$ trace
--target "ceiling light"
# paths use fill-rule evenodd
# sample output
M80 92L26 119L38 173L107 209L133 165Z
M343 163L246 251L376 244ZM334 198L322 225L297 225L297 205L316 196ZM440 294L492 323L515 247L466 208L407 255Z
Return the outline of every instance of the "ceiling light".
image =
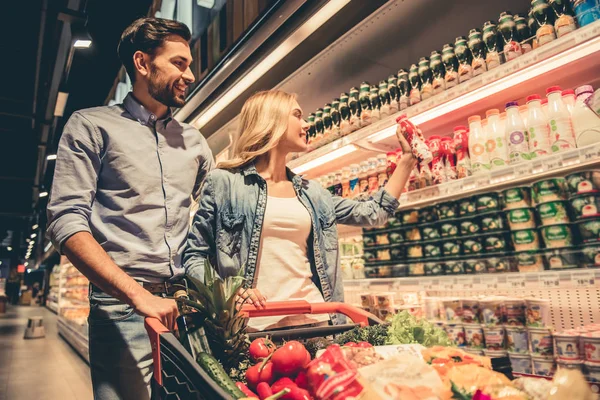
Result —
M57 155L55 154L51 154L46 157L46 158L48 161L55 160L57 159Z
M254 67L248 72L220 98L203 112L193 124L199 129L205 125L236 99L253 84L264 75L269 72L272 68L307 38L344 7L351 0L339 0L326 3L323 7L277 47L265 57Z
M295 168L292 168L295 174L301 174L307 171L322 165L328 163L333 160L344 156L353 152L357 150L357 149L354 145L350 144L328 153L311 161L310 161Z
M75 41L73 45L76 48L88 48L91 46L92 42L92 40L83 39L79 39Z
M42 198L48 196L48 192L47 191L43 191L39 193L39 198Z
M40 225L36 224L32 226L32 230L36 230L39 226Z
M30 238L26 238L25 240L26 242L30 242L32 240Z
M32 235L29 237L34 238L38 235L36 233L32 233L34 234L30 234Z
M29 264L28 262L25 262L24 265L25 266L27 267Z
M31 272L31 269L27 269L26 272L29 273Z
M7 249L7 251L11 251L14 249L12 247L8 246Z
M45 252L46 252L53 246L52 242L50 242L45 246L44 251Z

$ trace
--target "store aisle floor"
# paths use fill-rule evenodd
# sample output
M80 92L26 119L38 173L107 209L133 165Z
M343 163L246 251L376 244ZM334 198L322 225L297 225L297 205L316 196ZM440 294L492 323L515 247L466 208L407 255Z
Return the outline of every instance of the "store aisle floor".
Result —
M20 306L9 306L6 315L0 315L0 400L56 400L85 400L92 399L91 380L87 363L58 335L57 324L57 316L45 308ZM32 316L43 316L46 332L46 338L26 340L23 337L28 319Z

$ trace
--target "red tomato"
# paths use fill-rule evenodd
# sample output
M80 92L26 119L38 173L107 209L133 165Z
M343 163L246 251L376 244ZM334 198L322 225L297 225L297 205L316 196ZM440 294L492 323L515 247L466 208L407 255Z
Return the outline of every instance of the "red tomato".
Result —
M307 357L307 351L303 345L296 341L290 341L285 344L275 351L271 359L273 366L273 371L283 376L292 376L301 370L306 365Z
M364 348L370 348L374 346L368 342L364 341L357 343L357 347Z
M353 342L347 342L347 343L342 346L344 347L357 347L357 343Z
M270 385L274 382L273 365L271 362L267 362L262 370L259 370L263 363L259 363L249 368L246 372L246 380L249 386L252 390L256 389L257 385L262 382L266 382Z
M252 360L256 362L262 359L266 358L275 351L276 347L273 342L268 339L262 338L258 338L253 341L250 345L249 350L249 354Z

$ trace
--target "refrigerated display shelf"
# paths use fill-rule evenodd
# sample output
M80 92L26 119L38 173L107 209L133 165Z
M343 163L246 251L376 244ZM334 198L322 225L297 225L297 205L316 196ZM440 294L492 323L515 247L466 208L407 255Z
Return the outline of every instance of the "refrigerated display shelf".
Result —
M89 364L89 343L87 329L87 325L78 325L59 315L58 320L58 329L59 333Z
M48 309L56 314L58 314L59 310L59 307L57 302L53 301L47 301L46 304L46 306Z
M402 114L406 114L428 134L449 134L455 125L464 125L469 115L495 107L509 100L521 99L538 90L554 84L560 77L563 85L592 84L597 83L600 77L595 59L600 52L600 20L587 26L583 27L451 89L445 91L389 117L290 161L287 165L297 173L303 173L312 178L340 169L344 166L366 159L365 153L357 151L361 148L372 151L386 152L395 147L395 118Z
M89 306L89 302L86 300L85 300L74 298L62 296L62 301L66 302L70 302L72 304L76 306ZM64 304L63 307L66 307Z

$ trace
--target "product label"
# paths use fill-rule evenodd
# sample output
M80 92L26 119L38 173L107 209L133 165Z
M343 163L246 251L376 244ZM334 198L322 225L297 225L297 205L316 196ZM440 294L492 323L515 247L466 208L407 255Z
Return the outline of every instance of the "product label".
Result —
M518 203L522 202L525 200L523 194L523 189L515 188L517 189L510 189L505 192L505 201L507 204Z
M525 230L521 231L517 231L513 233L513 237L516 244L528 244L533 243L536 239L536 237L533 230Z
M533 125L528 127L528 132L530 149L532 153L538 156L544 155L551 152L551 148L549 140L550 136L550 130L547 124L541 124L537 125Z
M577 26L576 25L575 20L571 15L564 14L558 18L555 23L556 33L559 38L575 30Z
M544 229L545 235L545 239L553 241L558 240L566 240L570 238L570 231L567 226L563 226L557 225L559 226L551 226Z
M505 307L507 319L507 325L520 326L524 325L525 321L525 303L506 303ZM527 342L527 337L525 337L525 338Z
M544 355L553 355L553 345L552 336L548 333L531 333L531 339L532 351L539 354Z
M517 42L516 41L512 41L504 45L504 53L507 60L507 62L512 60L518 57L519 56L523 53L521 45Z
M523 223L531 221L532 217L532 213L528 210L524 209L518 209L514 210L510 210L508 217L512 224L513 223Z
M538 211L541 219L546 220L551 219L556 222L566 220L568 223L568 218L566 210L563 204L559 202L553 202L549 203L545 203L538 206Z
M486 346L488 350L499 350L504 349L504 329L487 329L489 330L484 330Z
M507 349L512 352L524 353L528 351L528 335L525 329L514 330L510 329L512 330L507 330Z
M538 29L536 33L536 37L538 42L538 46L541 46L550 42L556 39L555 30L553 26L549 24L544 24Z
M354 196L359 194L360 192L359 179L357 178L353 178L355 179L351 179L349 183L350 189L350 197L354 197Z
M483 329L476 327L470 328L465 328L465 333L467 345L472 348L483 348Z
M501 64L501 60L500 55L498 52L488 52L486 58L487 69L490 70L497 67Z
M530 159L529 150L526 136L524 132L520 131L514 131L508 135L509 151L510 164L522 161L526 161Z
M549 123L551 133L552 143L552 152L556 153L565 150L576 148L575 139L570 119L567 116L562 118L555 118L550 120Z

